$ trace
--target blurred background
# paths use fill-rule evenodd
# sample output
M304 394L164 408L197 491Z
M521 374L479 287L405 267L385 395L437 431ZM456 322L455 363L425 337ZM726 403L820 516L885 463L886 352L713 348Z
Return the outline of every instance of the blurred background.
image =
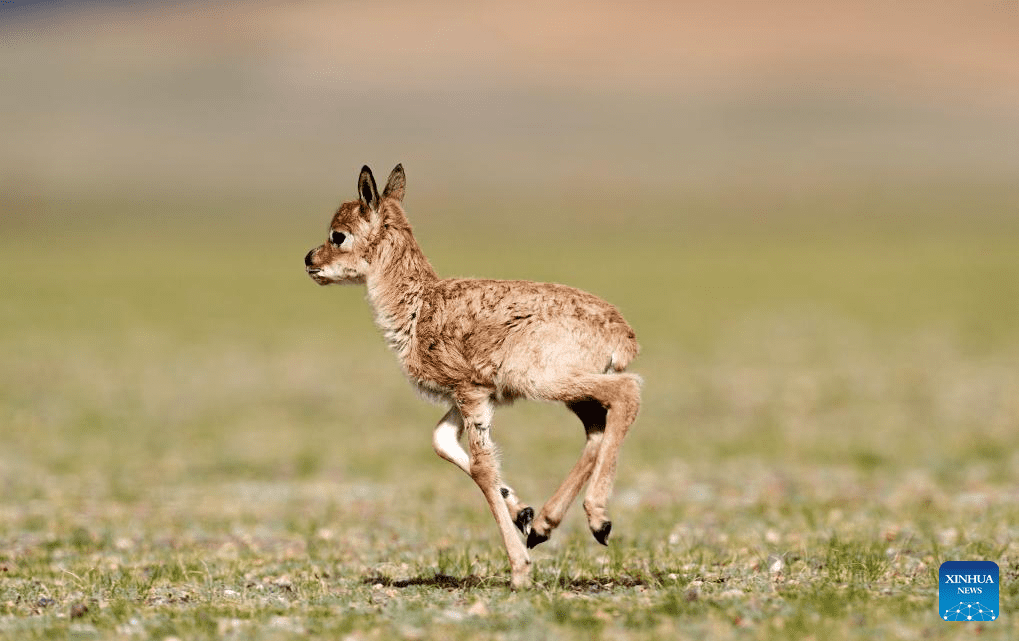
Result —
M242 481L344 484L403 485L412 469L418 499L437 503L445 486L463 494L455 509L478 508L481 537L492 534L468 481L431 453L429 431L443 411L415 398L371 323L369 310L357 288L318 288L304 275L301 258L324 237L335 206L354 197L358 170L369 163L380 182L399 161L408 171L407 210L422 245L440 274L561 281L592 291L617 304L636 330L644 351L632 367L646 378L644 407L620 464L620 510L675 505L745 488L747 475L786 475L807 492L823 487L824 469L876 480L871 497L902 486L985 493L1014 484L1019 468L1019 15L1015 0L892 3L863 0L850 3L777 2L517 3L405 2L5 2L0 5L0 473L10 529L91 517L89 505L154 505L154 496L175 497L194 515L199 494ZM524 497L546 497L580 452L581 431L561 408L519 405L496 414L496 437L504 446L507 476ZM206 511L220 516L237 501L229 494Z

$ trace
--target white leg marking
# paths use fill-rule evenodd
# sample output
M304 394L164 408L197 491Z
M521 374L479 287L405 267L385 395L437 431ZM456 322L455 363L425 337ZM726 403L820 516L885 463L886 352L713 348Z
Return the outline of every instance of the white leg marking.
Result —
M458 408L454 407L440 420L433 433L433 446L437 454L442 458L454 464L470 476L470 463L469 456L458 441L462 435L464 428L463 420Z

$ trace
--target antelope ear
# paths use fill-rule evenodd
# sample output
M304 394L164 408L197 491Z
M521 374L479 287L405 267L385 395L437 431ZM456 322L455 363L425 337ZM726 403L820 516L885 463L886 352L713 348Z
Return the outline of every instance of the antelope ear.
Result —
M383 198L395 198L402 203L405 193L406 178L402 164L398 164L390 174L383 192Z
M358 186L359 202L362 216L367 218L370 213L378 210L379 204L379 197L375 181L369 166L365 165L361 171L358 182Z

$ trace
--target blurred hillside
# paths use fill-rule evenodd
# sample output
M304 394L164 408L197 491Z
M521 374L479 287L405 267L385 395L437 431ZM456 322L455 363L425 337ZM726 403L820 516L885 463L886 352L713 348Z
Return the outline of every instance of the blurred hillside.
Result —
M958 184L977 194L1014 187L1019 171L1019 9L1014 1L889 3L868 1L831 4L789 1L774 3L515 3L511 5L407 2L19 3L0 4L0 139L0 183L5 217L60 208L60 202L95 199L258 201L321 209L352 193L355 172L365 162L382 174L398 161L408 168L411 195L432 210L455 209L480 200L509 201L521 217L536 194L561 202L641 208L640 217L668 217L688 197L731 199L742 192L795 194L879 185L888 192ZM1006 210L1015 201L1013 192L993 207Z

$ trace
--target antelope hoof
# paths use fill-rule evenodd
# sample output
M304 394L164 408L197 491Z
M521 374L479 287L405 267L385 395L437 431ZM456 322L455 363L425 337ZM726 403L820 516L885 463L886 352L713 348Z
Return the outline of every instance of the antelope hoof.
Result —
M531 530L531 524L534 518L534 510L530 507L525 507L519 511L515 520L515 525L521 532L529 537Z
M601 527L596 530L592 528L592 533L595 539L601 544L607 546L608 544L608 539L612 526L611 521L606 521Z
M529 549L533 548L539 544L544 542L548 540L549 536L538 533L538 532L532 528L527 537L527 546Z
M529 575L525 574L514 574L511 578L511 589L515 591L518 590L524 590L531 587L532 583Z

